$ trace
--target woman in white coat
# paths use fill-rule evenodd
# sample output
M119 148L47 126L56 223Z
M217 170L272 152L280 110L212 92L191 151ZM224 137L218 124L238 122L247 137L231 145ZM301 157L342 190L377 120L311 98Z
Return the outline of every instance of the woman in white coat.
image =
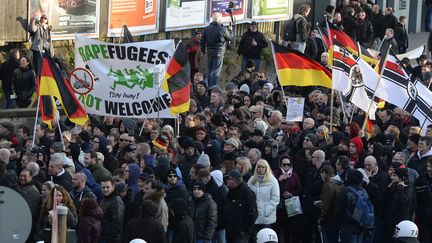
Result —
M280 194L279 185L277 179L273 176L271 168L266 160L261 159L257 161L257 162L253 176L249 179L248 184L252 191L254 191L256 195L258 213L258 217L255 223L255 234L263 228L271 228L272 224L276 223L276 209L280 199Z

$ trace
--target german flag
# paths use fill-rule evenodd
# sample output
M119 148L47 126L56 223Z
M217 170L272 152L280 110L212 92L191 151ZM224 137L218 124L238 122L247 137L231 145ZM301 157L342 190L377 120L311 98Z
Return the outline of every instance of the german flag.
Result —
M180 42L167 68L164 82L162 84L162 89L169 93L171 97L170 111L173 115L185 112L189 110L190 102L190 88L191 84L190 79L190 65L188 59L186 48L182 42Z
M55 98L60 102L63 109L71 121L82 126L87 122L88 118L87 114L76 97L68 82L66 80L61 74L59 70L50 57L43 57L40 73L38 79L38 93L40 101L40 106L42 121L50 126L51 126L51 122L55 117L56 109Z
M272 42L272 47L275 64L279 81L282 87L291 85L296 86L319 86L331 89L332 87L332 80L331 71L314 60L306 56L302 53L288 48Z
M329 28L328 32L327 28L323 28L319 27L323 36L322 37L322 38L329 50L331 47L331 43L335 42L334 41L330 41L330 38L335 38L340 44L342 46L346 49L353 54L357 56L359 55L359 49L356 42L344 32L331 23L328 23ZM365 61L371 64L377 64L378 60L371 55L367 50L367 49L362 46L360 46L361 50L360 50L362 55L361 56ZM330 36L328 36L329 34L330 32Z

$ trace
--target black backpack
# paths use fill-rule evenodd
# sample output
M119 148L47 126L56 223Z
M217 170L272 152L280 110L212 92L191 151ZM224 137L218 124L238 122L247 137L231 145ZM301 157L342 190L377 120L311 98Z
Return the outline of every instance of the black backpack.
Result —
M290 20L289 19L285 25L284 34L282 38L286 41L294 41L296 40L297 28L297 23L300 18L295 19L293 16Z

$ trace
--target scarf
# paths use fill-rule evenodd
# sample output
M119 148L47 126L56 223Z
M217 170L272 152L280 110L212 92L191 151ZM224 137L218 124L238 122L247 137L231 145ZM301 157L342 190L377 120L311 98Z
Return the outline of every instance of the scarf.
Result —
M257 175L257 181L261 183L262 183L264 179L264 175Z
M283 168L281 166L280 170L281 169L283 175L286 175L288 179L292 176L293 170L292 166L288 171L285 172Z

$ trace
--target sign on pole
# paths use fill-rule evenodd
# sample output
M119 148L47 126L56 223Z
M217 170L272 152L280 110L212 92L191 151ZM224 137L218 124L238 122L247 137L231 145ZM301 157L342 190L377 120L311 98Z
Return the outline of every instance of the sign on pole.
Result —
M71 86L75 93L79 94L84 95L88 94L92 89L94 84L94 81L92 73L87 69L83 68L76 68L70 73L69 80Z
M301 97L287 97L287 121L303 121L303 116L304 108L305 98Z

